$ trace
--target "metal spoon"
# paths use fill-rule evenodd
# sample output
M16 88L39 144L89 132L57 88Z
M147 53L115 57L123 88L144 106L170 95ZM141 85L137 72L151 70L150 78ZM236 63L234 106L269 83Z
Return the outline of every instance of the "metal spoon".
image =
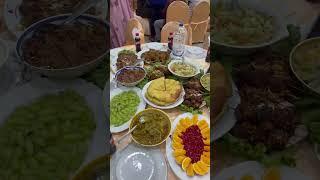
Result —
M136 125L129 131L124 135L121 137L119 139L116 143L119 144L120 144L120 143L123 139L134 131L138 125L141 125L139 124ZM142 117L140 117L139 121L142 125L143 124L145 123L145 119Z
M74 11L72 12L71 16L70 16L61 23L61 25L68 24L70 24L72 22L87 11L88 10L99 2L101 0L87 0L86 3L80 4L77 6L76 7Z

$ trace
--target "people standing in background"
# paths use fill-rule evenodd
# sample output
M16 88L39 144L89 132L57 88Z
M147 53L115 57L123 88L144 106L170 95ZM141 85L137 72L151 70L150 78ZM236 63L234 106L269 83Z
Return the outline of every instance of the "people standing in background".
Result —
M133 18L133 11L131 7L131 0L110 0L110 30L111 48L114 48L122 46L125 44L125 29L129 20L129 19Z
M137 0L137 5L136 14L139 16L143 18L146 18L150 19L151 18L152 10L149 6L148 4L148 0Z
M155 21L152 25L154 26L155 32L155 41L160 41L161 35L161 30L163 26L164 26L166 22L165 23L166 14L168 7L172 2L177 1L179 0L169 0L168 0L165 7L162 12L163 19L159 19ZM188 3L188 1L186 0L180 0L181 1L185 1L183 2Z
M155 33L154 23L155 21L160 19L164 19L163 9L164 9L167 3L167 0L147 0L150 8L152 9L151 13L150 22L150 32L151 36L150 37L150 41L154 41L155 39L156 31Z

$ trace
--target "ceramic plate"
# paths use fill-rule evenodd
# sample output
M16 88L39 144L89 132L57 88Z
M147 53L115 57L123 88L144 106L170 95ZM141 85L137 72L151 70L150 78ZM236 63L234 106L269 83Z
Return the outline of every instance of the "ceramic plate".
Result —
M125 48L120 48L112 50L110 52L110 63L111 71L114 73L116 73L118 70L116 65L118 57L118 53L123 50L125 50ZM144 50L141 51L138 53L135 54L139 57L137 58L139 59L141 58L141 54L147 50L142 51ZM138 64L140 65L138 66L142 66L143 68L144 63L142 62Z
M201 180L209 180L210 178L210 170L209 173L203 176L200 176L196 175L190 178L182 168L181 165L177 164L173 156L173 152L172 145L171 147L172 142L171 138L168 138L166 142L166 155L171 168L178 178L179 177L180 179ZM193 116L193 114L189 113L185 113L180 115L173 121L172 126L171 135L172 135L175 129L178 124L180 119L188 117L191 119ZM202 115L198 115L199 119L205 119L209 125L210 126L210 118Z
M167 180L167 166L163 155L159 149L151 148L146 149L136 144L130 143L125 149L118 152L111 157L111 171L110 180L126 180L130 179L135 180Z
M138 105L137 110L135 114L145 109L146 105L146 104L141 94L141 90L138 88L134 87L130 88L124 87L121 87L113 89L110 92L110 103L112 99L115 96L127 91L135 91L137 95L138 95L140 100L140 104ZM128 129L131 121L131 119L125 123L120 126L117 127L110 124L110 129L111 133L115 133L124 131L124 130Z
M4 17L6 25L9 31L18 37L21 35L24 30L24 29L20 23L20 22L22 18L19 11L19 8L23 0L6 0L4 4ZM107 13L108 7L107 1L102 1L98 3L96 7L98 16L104 19L108 18L107 17Z
M147 91L148 88L152 82L151 80L150 82L149 82L143 87L142 91L142 95L143 99L147 102L146 103L155 108L162 109L172 109L178 106L183 103L184 99L185 92L183 88L182 89L181 95L180 96L176 101L175 103L165 106L160 106L155 104L148 100L146 96L145 95Z
M223 170L213 179L218 180L224 180L228 179L232 177L236 180L240 180L242 176L247 175L251 175L256 179L261 179L263 175L265 170L266 170L260 163L252 161L247 161ZM311 180L311 179L305 176L296 170L296 169L283 166L280 169L281 176L281 180Z
M105 127L107 127L107 122L104 111L101 104L101 99L102 93L100 89L92 84L80 79L68 81L59 81L49 80L45 78L36 78L30 82L21 86L15 88L11 90L5 95L0 97L0 105L1 109L0 114L0 124L2 124L13 111L19 106L28 104L35 99L47 94L53 94L67 89L71 89L75 91L85 98L89 107L92 111L95 121L96 125L96 129L93 135L91 142L89 145L86 157L84 159L82 166L99 157L105 155L105 150L106 146L105 141L107 131Z

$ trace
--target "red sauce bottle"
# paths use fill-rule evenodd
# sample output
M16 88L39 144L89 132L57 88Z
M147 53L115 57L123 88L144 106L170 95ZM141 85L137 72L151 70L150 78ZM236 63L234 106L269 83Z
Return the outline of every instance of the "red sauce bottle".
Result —
M173 34L171 31L168 38L168 47L171 51L172 50L173 44Z
M136 33L135 36L135 40L136 52L140 52L141 50L141 45L139 33Z

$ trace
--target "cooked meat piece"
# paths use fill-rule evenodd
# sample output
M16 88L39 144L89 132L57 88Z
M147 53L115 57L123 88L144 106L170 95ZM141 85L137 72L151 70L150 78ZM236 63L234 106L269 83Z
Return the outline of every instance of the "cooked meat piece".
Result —
M168 51L162 51L150 49L149 51L145 52L142 55L143 60L144 58L144 63L147 65L154 65L156 63L160 63L164 65L165 65L170 58L170 52Z
M204 100L201 92L194 89L185 89L185 102L184 100L183 104L189 107L198 108L201 106Z
M120 82L127 83L133 83L138 81L144 78L145 72L143 70L139 69L125 69L117 76L117 80Z
M186 83L185 87L188 88L193 89L199 91L205 90L204 89L201 84L199 79L197 78L193 78L191 79Z
M137 55L133 54L120 54L118 57L116 65L118 70L123 68L124 67L134 65L137 61Z

